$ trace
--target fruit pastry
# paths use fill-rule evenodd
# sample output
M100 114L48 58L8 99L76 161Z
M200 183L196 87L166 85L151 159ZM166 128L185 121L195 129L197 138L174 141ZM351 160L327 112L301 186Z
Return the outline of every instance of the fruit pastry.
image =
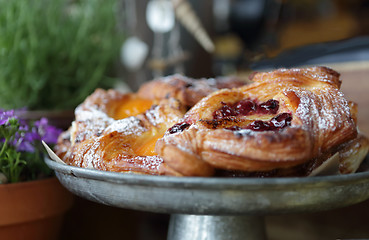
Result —
M75 120L67 131L60 135L58 143L55 148L55 152L65 163L76 166L116 172L131 172L144 174L165 175L181 175L166 165L161 157L157 156L155 149L156 140L163 136L166 130L180 120L188 109L205 96L222 88L230 88L242 86L246 82L235 78L224 78L195 80L179 75L175 75L154 80L145 84L135 93L121 93L115 90L106 90L98 89L75 109Z
M340 89L341 82L338 73L326 67L313 67L301 69L279 69L274 71L254 74L250 77L253 83L241 87L216 91L201 100L192 107L179 122L170 127L166 132L163 138L158 139L155 150L158 155L163 158L166 165L181 176L216 176L239 177L306 176L324 174L349 173L355 172L368 152L368 139L357 131L357 105L346 100Z

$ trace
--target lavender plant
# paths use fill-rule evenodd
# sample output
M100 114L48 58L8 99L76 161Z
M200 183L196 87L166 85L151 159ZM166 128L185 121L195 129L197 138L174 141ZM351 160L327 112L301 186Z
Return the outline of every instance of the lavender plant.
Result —
M10 110L8 111L0 110L0 172L9 183L39 179L50 176L52 172L43 161L43 155L44 151L41 142L44 141L49 144L55 144L59 135L63 131L48 124L48 120L44 118L34 122L28 122L18 117L19 111Z

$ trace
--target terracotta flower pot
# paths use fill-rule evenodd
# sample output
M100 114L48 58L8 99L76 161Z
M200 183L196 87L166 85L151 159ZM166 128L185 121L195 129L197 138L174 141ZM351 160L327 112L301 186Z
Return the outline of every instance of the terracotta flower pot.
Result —
M55 177L47 179L27 182L8 184L0 184L0 239L5 240L16 240L20 239L35 240L43 240L58 239L64 214L73 204L73 195L64 188Z

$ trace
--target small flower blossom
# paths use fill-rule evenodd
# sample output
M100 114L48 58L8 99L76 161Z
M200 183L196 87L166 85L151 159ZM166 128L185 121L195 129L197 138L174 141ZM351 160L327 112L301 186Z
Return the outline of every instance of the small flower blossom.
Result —
M43 118L35 122L28 122L18 116L19 111L10 110L6 111L0 109L0 173L5 174L10 182L16 182L20 180L22 173L22 178L33 179L39 174L49 174L50 169L46 170L47 166L43 163L42 156L43 149L40 143L42 140L49 144L55 144L62 130L50 125L49 124L47 119Z
M5 110L0 109L0 125L4 125L8 123L10 119L14 118L18 119L17 118L14 113L14 110L5 111Z
M57 128L53 126L48 124L48 120L46 118L42 118L34 124L37 130L37 132L41 140L45 141L45 143L52 144L56 144L57 142L58 136L61 134L62 130Z
M17 132L15 135L14 140L12 144L16 147L17 151L33 152L35 151L34 146L34 142L40 139L39 135L36 133L32 132L28 132L28 127L23 129L27 129L26 131L22 132Z

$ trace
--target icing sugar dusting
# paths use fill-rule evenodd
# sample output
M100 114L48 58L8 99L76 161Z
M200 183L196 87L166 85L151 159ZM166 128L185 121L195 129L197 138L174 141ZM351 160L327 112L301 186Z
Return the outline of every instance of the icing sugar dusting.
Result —
M313 94L310 92L302 91L298 89L294 89L294 91L298 97L299 97L300 101L299 105L296 111L296 115L302 120L304 124L303 123L302 127L310 128L310 127L313 123L314 119L314 115L313 114L317 115L319 111L318 110L311 97Z
M141 125L141 121L137 118L132 116L132 117L125 118L120 120L116 120L105 129L105 133L109 133L114 132L123 133L127 135L135 134L139 134L143 133L146 129Z
M76 119L80 121L84 121L92 119L102 119L102 120L111 122L115 120L114 119L110 117L105 113L96 109L95 109L91 108L93 109L82 110L76 111Z
M336 94L332 94L332 90L324 89L316 89L318 94L308 91L295 90L296 95L300 97L300 103L298 108L295 114L300 117L307 126L311 126L317 129L324 131L329 130L334 132L336 128L340 128L344 125L342 119L346 119L345 116L350 116L350 110L348 105L341 92L337 92Z
M96 150L99 148L100 144L100 142L98 141L94 141L91 146L91 147L86 153L83 158L83 163L84 167L88 168L92 168L99 169L98 165L102 164L101 163L101 158L100 154L96 154Z
M165 120L163 114L160 114L160 107L158 106L155 107L147 111L146 112L145 114L147 118L150 122L151 123L155 126L164 122L165 122Z
M139 162L141 163L137 165L143 169L149 169L154 171L158 171L160 167L163 162L163 160L161 157L157 156L136 156L135 159L135 164L136 166L138 161Z

